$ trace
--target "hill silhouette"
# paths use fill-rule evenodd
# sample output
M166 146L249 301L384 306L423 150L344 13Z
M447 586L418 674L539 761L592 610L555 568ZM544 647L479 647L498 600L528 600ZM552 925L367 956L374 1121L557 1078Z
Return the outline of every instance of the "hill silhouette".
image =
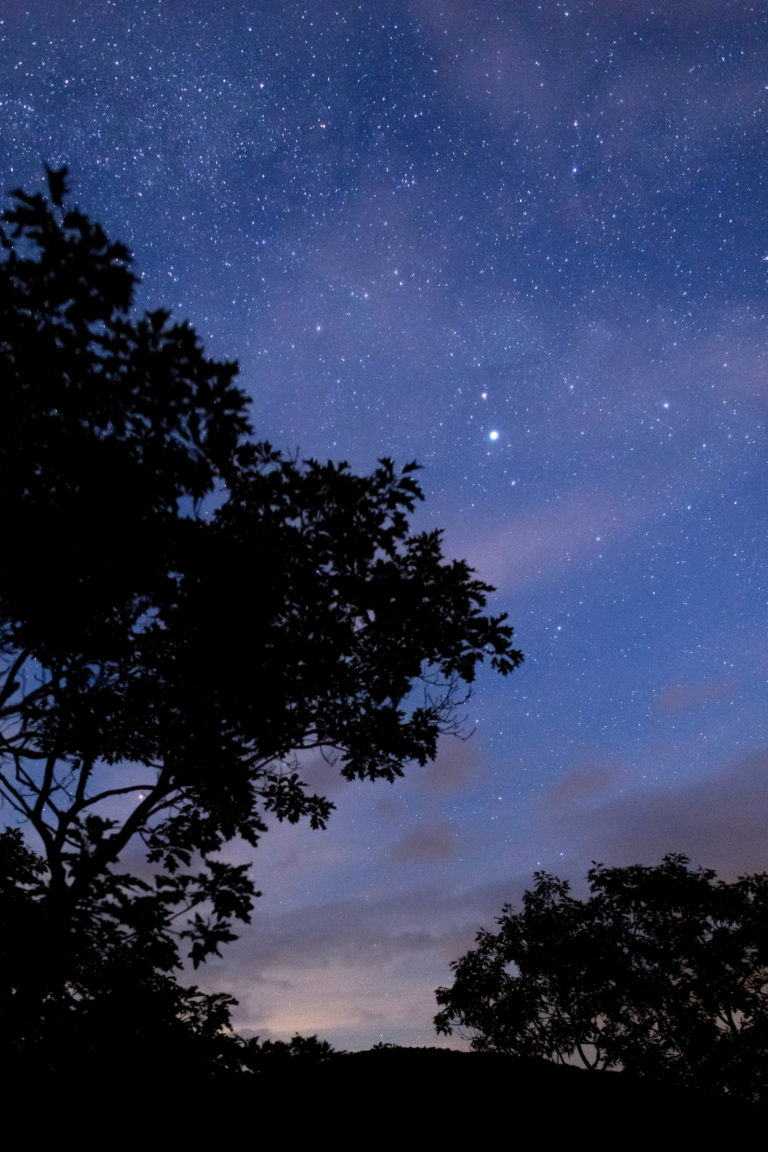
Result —
M391 1048L334 1054L320 1064L291 1059L259 1074L175 1079L172 1067L162 1076L147 1077L139 1065L130 1077L115 1078L108 1059L99 1074L84 1084L76 1075L70 1084L59 1077L54 1084L25 1085L38 1097L43 1089L48 1105L40 1125L56 1130L73 1092L87 1090L94 1126L119 1116L125 1135L145 1133L150 1120L153 1136L221 1140L223 1132L238 1140L249 1133L261 1140L274 1138L294 1144L324 1139L335 1145L374 1140L442 1140L452 1147L498 1139L527 1145L553 1142L647 1140L662 1148L677 1143L724 1138L766 1120L766 1109L615 1072L593 1071L500 1054L462 1052L449 1048Z

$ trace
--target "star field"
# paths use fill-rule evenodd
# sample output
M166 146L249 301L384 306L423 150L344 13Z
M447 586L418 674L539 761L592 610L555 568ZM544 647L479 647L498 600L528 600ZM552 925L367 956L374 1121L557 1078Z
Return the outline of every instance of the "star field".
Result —
M327 833L280 827L267 836L254 861L263 893L251 928L204 977L241 998L238 1026L264 1036L319 1032L338 1045L364 1048L379 1039L430 1045L433 991L474 937L542 868L577 879L595 859L610 865L658 861L665 851L683 852L728 876L768 868L766 747L766 395L768 22L763 5L724 0L551 2L379 0L375 3L80 0L0 4L0 139L5 187L39 188L44 166L68 165L77 203L133 249L142 286L139 308L168 307L194 324L212 356L238 359L258 436L303 456L334 457L368 470L381 455L421 462L426 500L416 524L444 529L447 553L464 557L497 589L491 608L508 611L527 663L505 683L484 674L465 707L468 742L446 740L436 764L391 787L346 785L313 762L305 767L339 806Z

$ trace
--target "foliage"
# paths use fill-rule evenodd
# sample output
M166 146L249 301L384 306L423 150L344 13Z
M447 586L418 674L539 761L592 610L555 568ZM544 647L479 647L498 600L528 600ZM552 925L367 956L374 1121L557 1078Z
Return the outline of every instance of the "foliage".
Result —
M297 1062L303 1067L315 1066L328 1061L336 1053L329 1041L321 1040L315 1035L307 1037L295 1034L290 1041L272 1040L262 1040L257 1036L247 1038L235 1037L234 1042L237 1054L233 1057L230 1053L230 1062L237 1065L242 1072L278 1074L285 1070L291 1071L295 1067ZM287 1067L289 1061L292 1062L292 1069Z
M51 956L50 904L45 863L25 846L18 828L0 832L0 1034L20 1083L54 1071L99 1076L107 1061L112 1074L141 1069L143 1075L173 1067L178 1076L227 1068L229 1011L235 1000L226 994L204 994L195 987L181 987L167 971L166 941L145 932L128 941L124 926L118 931L96 909L87 917L78 908L78 918L57 942L66 942L66 954Z
M345 464L294 461L250 437L246 395L233 384L237 365L206 360L193 329L159 310L136 320L130 312L136 283L127 250L68 202L64 171L48 173L50 198L17 191L0 233L0 488L4 497L4 536L0 564L0 792L12 811L35 831L45 858L45 876L16 856L16 894L27 890L26 910L42 907L48 962L35 995L50 1007L62 993L81 1003L125 964L150 982L179 967L182 942L196 966L233 936L233 921L248 921L255 890L246 866L227 863L220 851L237 836L254 846L272 818L324 826L334 805L306 788L296 757L310 749L336 762L345 778L395 779L410 760L422 764L435 755L437 735L456 726L456 702L484 659L504 675L521 663L504 617L483 614L489 588L462 562L443 559L438 533L410 535L407 520L421 496L412 463L399 472L386 459L368 476L354 476ZM130 870L119 870L129 851L135 860Z
M588 873L591 896L584 901L572 897L568 883L545 873L537 873L534 888L524 894L522 912L505 905L497 933L480 931L475 949L453 964L454 986L438 990L437 1031L450 1034L457 1025L471 1030L473 1048L580 1063L589 1068L623 1068L633 1073L721 1091L756 1101L765 1094L768 1050L768 875L746 876L731 884L720 881L712 870L690 868L684 855L667 855L657 867L608 868L596 864Z

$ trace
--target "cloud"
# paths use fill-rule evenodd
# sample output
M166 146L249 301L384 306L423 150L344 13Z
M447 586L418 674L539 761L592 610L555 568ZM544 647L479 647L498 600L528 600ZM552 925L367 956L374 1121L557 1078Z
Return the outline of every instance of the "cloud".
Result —
M210 972L233 974L240 985L257 977L263 983L286 981L294 987L300 986L311 972L361 968L367 971L401 970L420 965L424 957L438 955L441 968L448 958L455 958L455 940L460 940L466 948L482 925L496 915L504 902L516 898L528 877L511 877L504 881L494 881L459 889L436 883L371 899L364 895L322 901L313 906L297 905L284 911L265 913L255 908L252 925L227 951L226 960L208 964Z
M482 534L466 535L458 545L451 532L451 551L458 555L466 555L479 576L500 591L514 589L518 592L525 587L549 581L571 566L586 563L625 538L648 516L649 509L621 501L611 490L597 493L572 493L552 504L537 507L518 517L509 517L502 523L484 527Z
M694 864L715 868L724 879L732 879L741 874L768 870L768 748L763 748L728 763L706 777L670 786L655 785L621 795L621 772L605 769L583 770L562 779L549 793L543 824L548 825L547 838L567 844L569 857L587 863L591 858L613 866L658 862L665 853L680 852L688 855Z
M558 814L571 814L574 809L584 809L605 800L605 794L616 786L620 771L610 765L601 763L592 766L581 767L564 775L547 793L545 801L546 806Z
M421 1045L438 1044L431 1021L436 1010L433 990L450 979L449 963L472 947L477 930L491 923L505 901L518 899L525 885L522 877L455 890L439 883L373 900L364 896L324 901L313 907L294 907L282 913L262 915L257 907L251 928L227 951L226 958L209 964L193 978L207 990L228 990L240 1000L233 1023L240 1032L287 1038L294 1032L322 1034L338 1047L365 1048L381 1039ZM460 1038L455 1036L450 1045L462 1047Z
M657 707L662 713L675 714L683 712L732 697L736 688L733 678L721 677L689 683L677 682L673 683L660 690L657 700Z
M405 835L394 847L392 853L393 859L398 863L417 863L444 861L452 858L458 853L459 837L455 826L446 821L441 823L420 824Z
M475 782L483 771L480 744L472 739L464 739L450 735L440 739L436 759L426 765L424 770L413 777L418 789L428 795L449 794L465 790Z

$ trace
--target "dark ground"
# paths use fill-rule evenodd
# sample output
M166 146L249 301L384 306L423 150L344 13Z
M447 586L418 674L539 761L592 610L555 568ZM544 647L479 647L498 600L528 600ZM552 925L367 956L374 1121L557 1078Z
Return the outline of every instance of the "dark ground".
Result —
M143 1147L165 1147L170 1141L196 1147L223 1140L256 1148L262 1144L370 1146L389 1140L409 1148L436 1141L449 1147L495 1140L510 1146L549 1148L554 1141L607 1147L650 1142L653 1148L690 1147L692 1140L706 1145L720 1139L749 1141L752 1133L764 1131L767 1110L632 1078L620 1073L592 1072L506 1056L437 1049L392 1049L335 1054L317 1066L290 1058L272 1070L235 1079L179 1079L171 1068L114 1076L108 1064L84 1078L74 1070L68 1082L26 1084L5 1101L5 1116L25 1117L27 1131L32 1117L39 1136L91 1131L88 1143L122 1144L139 1140Z

